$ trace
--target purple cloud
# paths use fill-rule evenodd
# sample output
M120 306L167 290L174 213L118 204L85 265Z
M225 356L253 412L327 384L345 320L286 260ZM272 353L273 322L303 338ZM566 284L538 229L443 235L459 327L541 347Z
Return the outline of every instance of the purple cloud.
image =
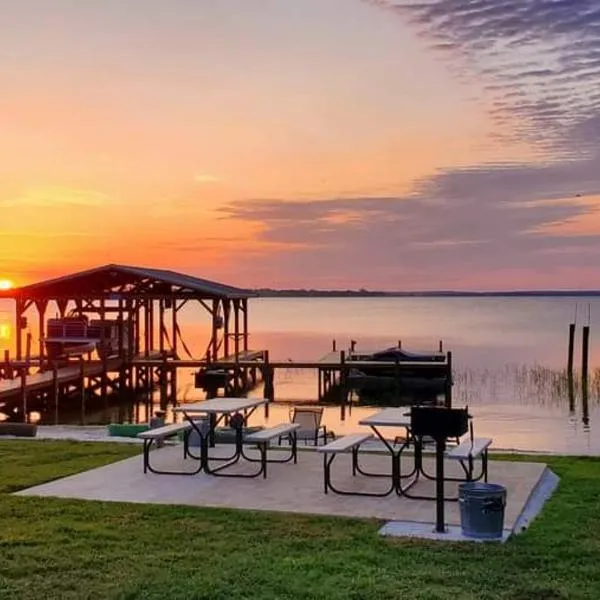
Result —
M599 111L600 67L600 4L595 0L438 0L421 1L365 0L371 4L387 9L406 19L437 52L441 52L453 61L453 71L458 67L461 78L478 81L497 98L492 113L497 127L502 128L510 123L512 135L536 143L549 153L563 152L568 156L594 152L598 139L587 133L573 137L575 131L578 135ZM517 131L514 133L515 115L519 117Z

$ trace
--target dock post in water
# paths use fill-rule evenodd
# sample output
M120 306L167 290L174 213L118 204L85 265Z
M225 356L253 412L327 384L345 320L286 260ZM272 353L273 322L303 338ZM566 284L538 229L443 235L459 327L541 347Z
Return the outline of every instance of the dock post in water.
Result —
M567 374L572 377L573 372L574 350L575 331L576 324L572 322L569 326L568 349Z
M58 370L56 364L53 364L52 367L53 382L52 384L53 392L54 410L55 416L54 420L56 425L58 424L59 416L59 393Z
M23 422L26 423L28 422L27 407L27 383L26 379L27 373L27 369L23 367L20 371L21 381L21 399L23 415Z
M85 365L83 357L80 357L79 362L79 377L81 392L81 421L82 425L85 425Z
M585 385L587 385L588 376L589 356L589 343L590 325L583 326L582 335L582 379Z
M263 393L264 397L267 401L265 405L265 418L268 418L269 414L269 405L274 399L274 372L269 362L269 351L265 349L264 356L263 377L264 389Z
M341 416L340 414L341 421L345 421L345 417L347 398L348 394L347 385L346 358L346 354L343 349L340 353L340 390L341 412Z

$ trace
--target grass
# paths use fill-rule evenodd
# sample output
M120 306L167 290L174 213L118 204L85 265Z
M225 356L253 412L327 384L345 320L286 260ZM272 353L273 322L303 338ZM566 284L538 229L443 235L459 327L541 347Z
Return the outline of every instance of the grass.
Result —
M378 522L227 510L78 501L7 495L11 491L139 453L139 448L126 445L33 441L0 443L0 598L123 599L278 599L420 599L525 600L596 599L600 596L600 460L584 458L512 457L518 460L545 460L561 478L560 488L528 531L503 545L458 544L382 539L377 534Z

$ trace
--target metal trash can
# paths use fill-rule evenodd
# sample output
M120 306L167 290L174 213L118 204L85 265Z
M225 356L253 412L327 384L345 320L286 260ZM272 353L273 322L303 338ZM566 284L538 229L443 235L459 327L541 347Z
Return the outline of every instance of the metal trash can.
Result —
M163 427L165 424L165 411L156 411L153 417L150 418L149 425L150 429L153 429ZM160 439L155 442L158 449L164 446L164 440Z
M460 515L462 534L467 537L478 539L497 539L502 538L507 491L505 487L497 484L474 482L468 482L459 485L459 497Z
M188 443L189 447L199 448L201 444L201 440L199 435L197 431L193 428L189 430ZM208 435L210 428L208 419L197 419L199 420L194 420L194 422L203 435Z

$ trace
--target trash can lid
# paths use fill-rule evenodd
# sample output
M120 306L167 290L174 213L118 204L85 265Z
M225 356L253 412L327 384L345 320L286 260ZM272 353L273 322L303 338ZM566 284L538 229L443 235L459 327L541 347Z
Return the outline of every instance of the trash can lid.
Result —
M466 482L459 485L459 492L478 493L484 494L495 493L506 493L506 487L499 484L492 483L476 482Z

